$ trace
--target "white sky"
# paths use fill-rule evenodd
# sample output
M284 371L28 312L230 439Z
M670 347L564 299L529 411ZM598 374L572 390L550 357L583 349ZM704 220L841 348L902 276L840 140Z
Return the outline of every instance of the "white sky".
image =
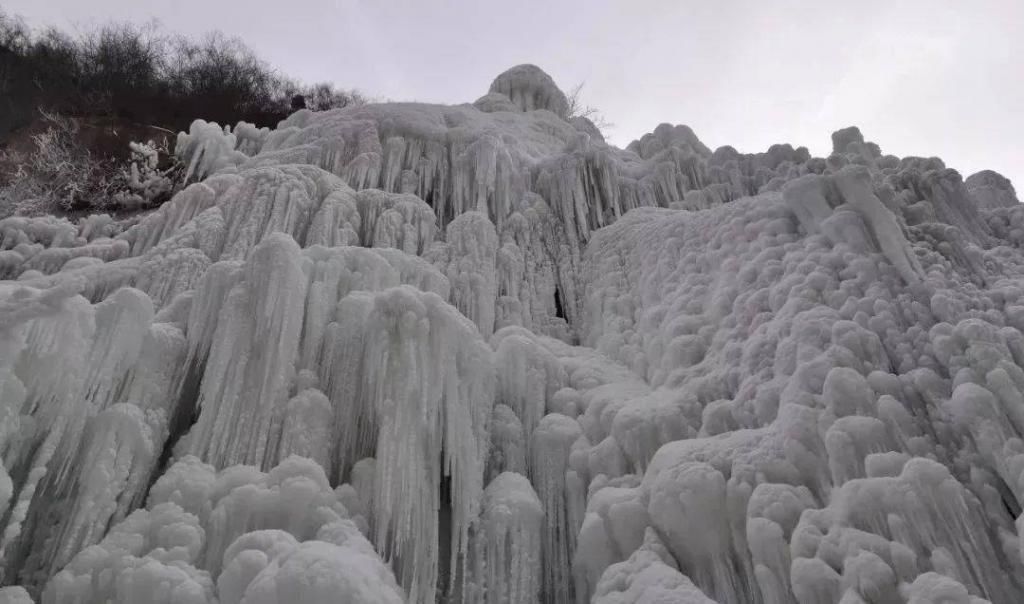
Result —
M989 167L1009 177L1024 198L1024 0L839 1L829 0L571 0L406 0L88 0L4 0L5 11L25 17L30 24L78 28L114 19L144 22L156 18L167 30L196 36L214 28L240 38L280 71L306 82L329 80L379 98L453 103L471 102L486 92L493 77L512 65L529 62L541 66L566 90L585 80L584 99L615 125L605 136L621 147L663 122L688 124L711 149L728 143L743 152L762 151L777 141L807 146L816 156L830 152L830 132L852 124L889 154L938 156L964 176Z

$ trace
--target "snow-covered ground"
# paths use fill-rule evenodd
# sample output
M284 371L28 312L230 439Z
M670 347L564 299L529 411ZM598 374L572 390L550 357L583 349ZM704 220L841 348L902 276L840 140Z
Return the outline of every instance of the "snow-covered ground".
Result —
M481 100L457 106L398 103L294 114L273 130L195 123L176 145L196 182L153 213L126 223L95 215L76 224L55 217L0 220L0 346L0 594L0 602L222 604L365 602L595 603L1015 603L1024 601L1021 511L1024 500L1024 214L1007 179L988 171L963 179L936 158L895 158L850 128L833 133L834 154L824 159L784 144L755 155L705 147L688 127L663 124L624 150L608 146L587 119L568 117L566 98L540 69L521 65L499 76Z

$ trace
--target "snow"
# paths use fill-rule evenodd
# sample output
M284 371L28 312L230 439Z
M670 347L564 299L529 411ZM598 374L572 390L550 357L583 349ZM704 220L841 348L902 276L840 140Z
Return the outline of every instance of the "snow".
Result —
M0 601L224 603L317 602L706 602L767 604L841 602L1019 602L1024 596L1024 220L1012 183L990 171L963 179L936 158L895 158L852 127L837 131L827 159L784 144L753 154L707 148L687 126L663 124L622 150L606 144L592 123L567 119L565 94L536 66L516 66L473 105L391 103L294 114L273 129L196 122L177 145L193 183L159 208L131 219L11 217L0 224Z

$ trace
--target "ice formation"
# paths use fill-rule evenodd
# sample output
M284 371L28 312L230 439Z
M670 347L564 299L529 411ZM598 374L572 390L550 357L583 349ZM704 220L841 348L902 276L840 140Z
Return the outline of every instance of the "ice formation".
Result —
M755 154L706 147L688 127L663 124L623 150L608 145L589 121L570 117L565 96L541 69L522 65L500 75L476 103L454 106L394 103L294 114L272 129L195 122L176 144L192 184L158 209L127 220L12 217L0 225L0 602L234 604L357 602L844 604L1024 602L1024 212L1009 181L988 170L964 179L937 159L885 155L854 127L835 132L827 159L783 144Z

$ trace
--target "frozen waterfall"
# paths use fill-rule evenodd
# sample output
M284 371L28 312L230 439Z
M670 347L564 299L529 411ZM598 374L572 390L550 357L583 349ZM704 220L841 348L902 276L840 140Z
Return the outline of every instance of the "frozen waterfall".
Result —
M1024 599L1024 209L1007 179L988 171L964 179L936 158L894 158L851 127L835 133L827 159L783 144L755 154L706 147L688 127L663 124L623 150L608 145L587 120L569 119L566 97L542 70L525 64L500 75L477 102L454 106L396 102L290 115L273 130L195 122L176 144L193 183L160 208L132 219L13 217L0 223L0 603L87 604L457 603L1016 604Z

